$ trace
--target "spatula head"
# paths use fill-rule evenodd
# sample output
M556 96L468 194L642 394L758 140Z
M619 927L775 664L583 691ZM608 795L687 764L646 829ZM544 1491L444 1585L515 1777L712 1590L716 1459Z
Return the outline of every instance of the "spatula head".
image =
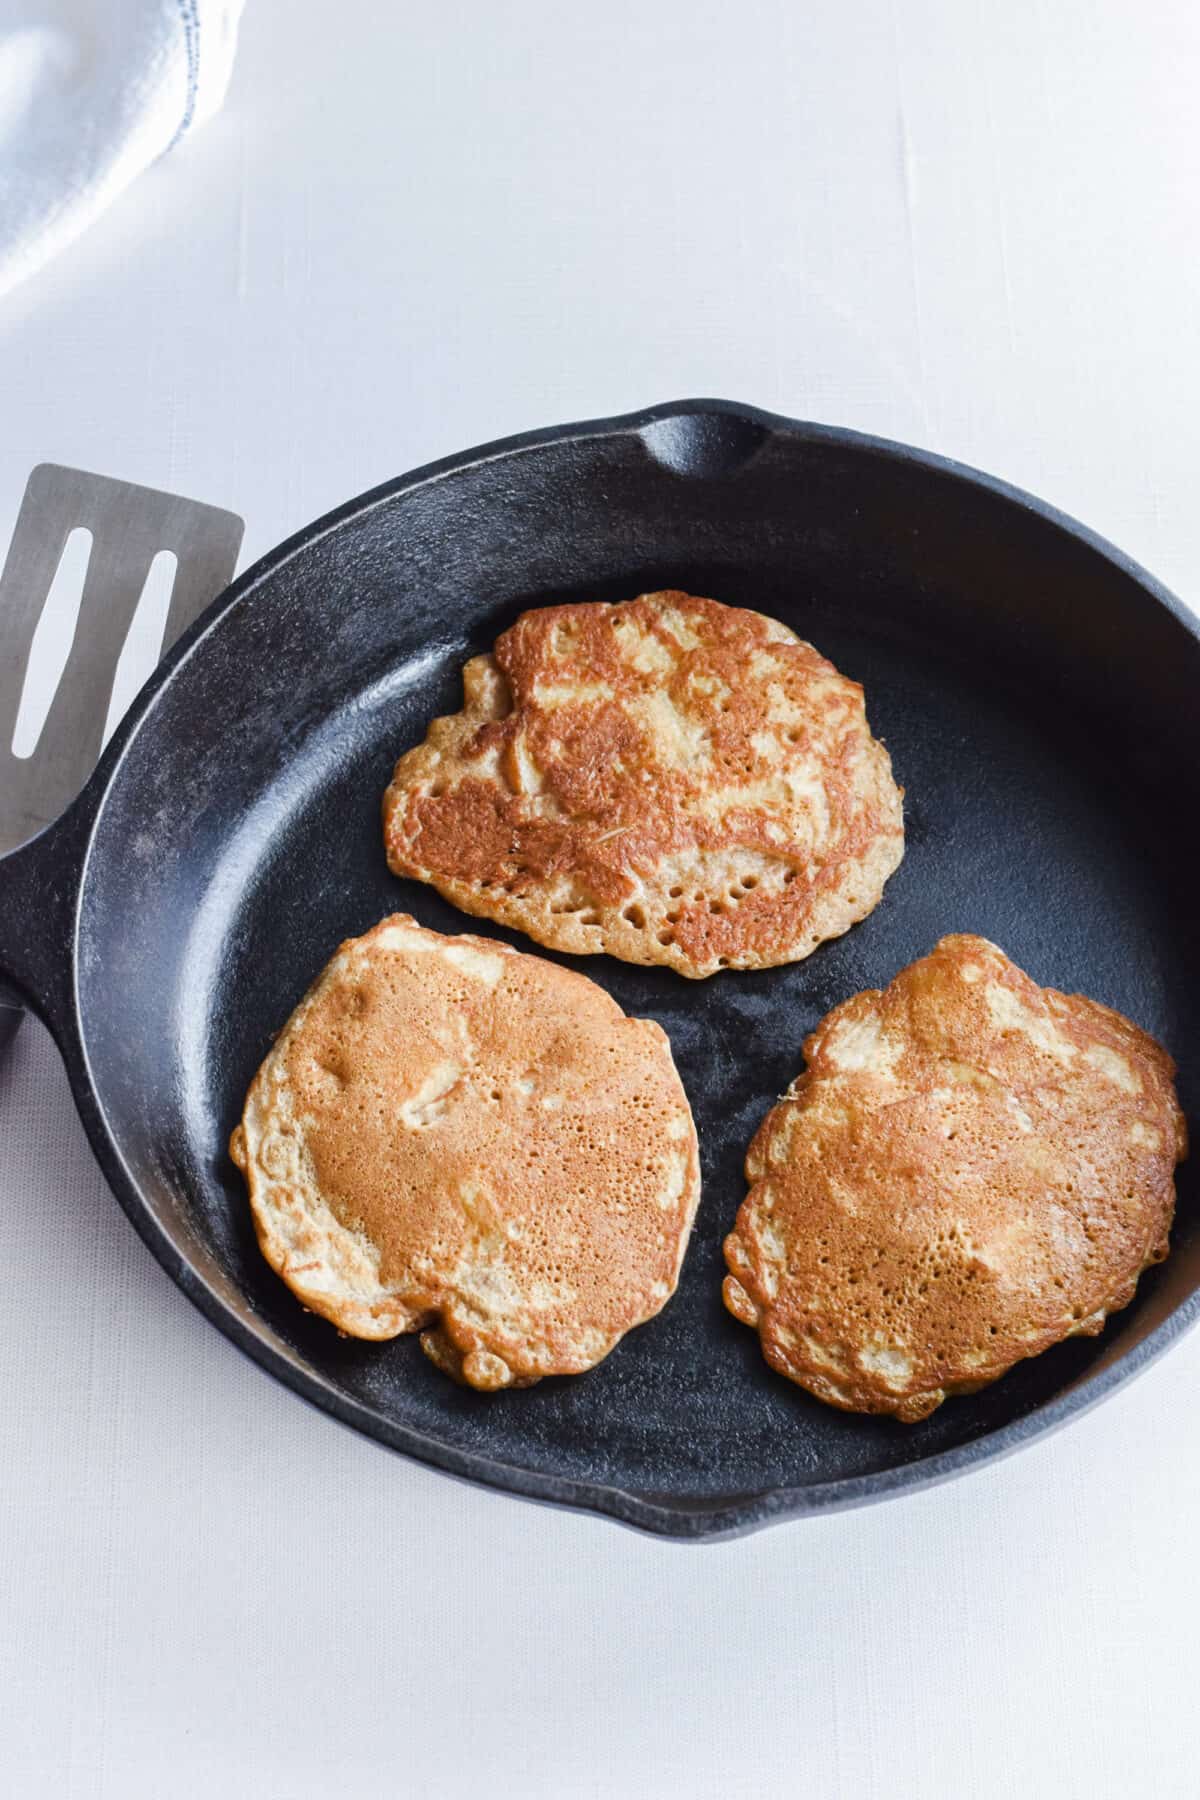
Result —
M232 579L244 528L242 519L230 512L138 485L53 464L41 464L30 475L0 583L0 855L12 851L53 821L79 792L99 756L116 667L153 559L160 551L172 552L178 560L160 655ZM77 527L89 531L92 539L72 643L45 722L31 756L16 757L12 745L32 641L68 538Z

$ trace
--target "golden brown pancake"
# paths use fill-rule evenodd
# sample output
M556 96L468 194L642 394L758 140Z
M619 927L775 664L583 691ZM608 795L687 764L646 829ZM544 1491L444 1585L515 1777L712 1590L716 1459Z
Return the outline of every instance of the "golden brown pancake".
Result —
M433 722L425 742L401 757L384 800L385 841L392 871L428 882L462 910L520 928L541 943L573 953L605 952L634 963L662 963L693 977L797 961L871 912L903 854L902 799L886 751L867 728L862 689L781 624L756 613L675 591L615 604L570 604L526 613L483 655L464 666L464 710Z
M1166 1257L1174 1207L1174 1167L1186 1154L1186 1128L1173 1088L1174 1064L1159 1044L1117 1012L1088 999L1040 988L994 945L976 936L954 935L896 976L886 989L862 992L830 1011L804 1045L807 1068L759 1128L745 1162L750 1189L726 1244L725 1304L741 1321L757 1328L770 1366L835 1406L916 1421L952 1394L973 1391L1069 1335L1099 1333L1108 1313L1129 1303L1142 1270Z
M604 1358L626 1331L657 1313L675 1288L699 1193L698 1153L690 1110L660 1026L626 1016L608 994L583 976L488 939L443 936L397 914L341 948L293 1013L255 1077L230 1152L245 1176L263 1255L305 1305L356 1338L385 1339L416 1330L433 1362L478 1389L492 1389L585 1370Z

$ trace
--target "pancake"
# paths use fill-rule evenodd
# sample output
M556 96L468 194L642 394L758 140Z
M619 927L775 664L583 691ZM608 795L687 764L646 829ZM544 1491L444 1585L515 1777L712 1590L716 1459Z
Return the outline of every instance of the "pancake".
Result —
M485 1391L586 1370L605 1357L625 1332L658 1312L675 1288L699 1193L698 1152L690 1110L661 1027L626 1016L608 994L584 976L478 936L445 937L397 914L340 949L292 1014L255 1077L229 1148L246 1179L262 1254L303 1304L354 1337L379 1340L418 1330L430 1359L460 1381Z
M951 1394L974 1391L1068 1336L1099 1333L1108 1313L1129 1303L1142 1270L1166 1257L1174 1207L1174 1167L1186 1154L1186 1129L1173 1087L1174 1064L1159 1044L1121 1015L1089 999L1040 988L986 939L955 934L896 976L886 989L862 992L828 1013L804 1045L807 1067L758 1130L745 1163L750 1189L726 1244L725 1303L738 1319L758 1329L766 1359L776 1370L836 1407L919 1421Z
M660 592L620 604L570 604L527 612L498 639L493 652L465 664L463 710L432 722L426 741L400 758L384 800L385 842L392 871L428 882L462 910L519 928L544 945L578 954L604 952L634 963L665 964L690 977L797 961L871 912L903 854L902 799L885 749L869 733L861 689L783 625L756 613L678 592Z

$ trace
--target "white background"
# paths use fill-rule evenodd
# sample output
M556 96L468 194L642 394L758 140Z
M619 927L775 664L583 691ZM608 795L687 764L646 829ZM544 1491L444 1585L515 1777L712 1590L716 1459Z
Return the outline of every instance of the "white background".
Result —
M343 498L424 460L502 433L699 392L906 438L1002 473L1086 519L1187 596L1200 595L1199 15L1189 0L895 0L633 0L386 4L369 0L250 0L226 112L143 179L85 241L0 306L0 543L6 542L30 465L51 458L175 489L243 511L250 557ZM679 1548L451 1483L355 1438L276 1386L201 1321L134 1237L91 1162L49 1040L28 1023L0 1075L0 1788L17 1796L307 1799L328 1794L749 1797L1195 1796L1200 1790L1194 1644L1200 1608L1200 1335L1114 1400L1021 1457L937 1491L708 1548Z

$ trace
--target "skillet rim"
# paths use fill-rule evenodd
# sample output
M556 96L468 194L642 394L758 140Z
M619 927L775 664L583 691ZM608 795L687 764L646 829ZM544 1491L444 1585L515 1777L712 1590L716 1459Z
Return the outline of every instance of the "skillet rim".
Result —
M36 873L39 864L72 869L57 906L70 964L27 984L34 1005L57 1041L84 1127L103 1174L140 1237L181 1290L235 1346L309 1403L368 1437L450 1475L528 1499L597 1514L668 1540L694 1541L733 1537L790 1517L842 1509L930 1486L1005 1456L1081 1415L1137 1375L1200 1320L1200 1287L1179 1301L1156 1327L1093 1374L1084 1374L1056 1397L1006 1425L930 1457L827 1482L696 1500L675 1499L535 1471L446 1444L353 1398L239 1317L157 1217L126 1164L101 1102L86 1045L79 986L80 922L97 829L124 758L159 696L221 618L295 556L347 523L402 495L490 461L516 457L547 444L641 434L650 426L675 417L714 416L754 425L767 437L787 436L815 446L836 446L950 479L1032 514L1103 559L1200 642L1200 619L1140 564L1079 521L1013 484L931 451L847 428L793 419L729 400L690 399L609 417L545 427L485 443L426 464L374 487L316 519L259 558L220 594L164 658L133 702L79 798L58 822L4 861Z

